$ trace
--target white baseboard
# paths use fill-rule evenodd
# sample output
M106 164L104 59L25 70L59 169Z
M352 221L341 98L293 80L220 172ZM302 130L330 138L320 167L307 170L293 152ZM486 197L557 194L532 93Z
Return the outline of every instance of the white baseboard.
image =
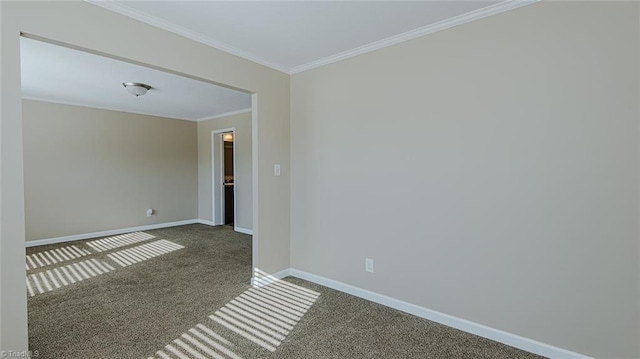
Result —
M240 227L236 226L234 226L234 231L245 234L252 235L253 235L253 230ZM207 225L212 226L217 226L213 221L198 219L197 222L198 223Z
M52 244L74 241L100 237L115 235L133 232L141 231L171 227L197 223L199 221L195 219L163 223L142 226L119 229L97 232L74 235L65 236L38 240L26 241L26 247L31 247Z
M251 285L255 288L259 288L270 283L275 282L291 275L291 268L288 268L273 274L269 275L264 275L256 276L255 271L251 279Z
M234 227L234 230L237 232L250 235L253 235L253 230L249 229L247 229L239 227L235 226L237 227Z
M198 219L197 222L198 223L211 226L216 226L216 224L212 221L202 219Z
M299 270L290 268L289 273L293 276L374 302L423 318L436 322L473 334L533 353L551 358L576 358L584 359L590 357L520 336L436 311L353 286L337 281ZM276 273L279 274L287 270Z

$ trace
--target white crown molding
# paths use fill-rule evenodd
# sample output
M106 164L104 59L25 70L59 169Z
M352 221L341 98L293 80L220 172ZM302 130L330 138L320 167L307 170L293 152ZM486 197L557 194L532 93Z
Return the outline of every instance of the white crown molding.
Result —
M506 0L490 6L476 10L416 29L336 54L301 65L290 68L267 60L252 53L237 48L225 43L161 19L110 0L84 0L89 3L179 35L217 49L256 63L287 74L294 74L309 70L343 60L426 35L514 9L534 3L541 0Z
M377 41L349 50L298 66L294 67L289 70L290 74L295 74L333 63L390 46L429 34L444 30L473 21L532 4L541 0L507 0L499 3L450 18L419 28L381 40Z
M292 276L365 299L395 309L479 336L518 348L523 350L550 358L581 359L586 359L591 357L514 334L450 315L413 304L337 281L292 268L288 268L288 274ZM267 277L267 282L281 279L287 275L287 269Z
M237 110L224 113L212 116L205 117L197 119L194 121L198 122L216 119L244 113L251 112L253 108L247 108L245 109Z
M29 100L56 104L72 106L103 110L114 111L139 115L143 115L156 117L170 119L185 121L194 121L196 120L185 118L173 117L169 117L165 115L136 111L132 111L120 109L112 107L104 106L96 106L78 103L72 101L50 100L52 99L41 98L30 96L22 96L22 100Z
M133 227L118 229L96 232L73 235L44 239L26 241L24 246L30 247L60 243L109 236L127 233L164 228L186 225L190 224L199 223L200 220L192 219L190 220L186 220L174 222L170 222L155 224Z
M84 0L92 4L117 13L179 35L214 48L242 58L284 73L289 74L289 70L285 67L267 60L254 54L248 52L237 48L199 33L171 23L169 22L113 1L103 0Z

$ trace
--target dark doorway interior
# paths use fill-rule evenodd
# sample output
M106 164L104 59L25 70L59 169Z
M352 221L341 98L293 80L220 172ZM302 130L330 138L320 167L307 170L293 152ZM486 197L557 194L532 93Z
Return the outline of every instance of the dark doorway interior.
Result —
M234 142L233 133L223 134L224 144L224 185L225 189L224 194L224 212L225 216L224 221L225 225L234 225L234 154Z

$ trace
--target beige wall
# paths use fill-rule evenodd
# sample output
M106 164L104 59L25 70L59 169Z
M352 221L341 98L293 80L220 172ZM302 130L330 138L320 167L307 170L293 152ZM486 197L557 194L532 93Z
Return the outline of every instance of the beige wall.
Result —
M22 101L26 227L26 239L32 240L193 219L197 218L197 155L197 124L193 122L113 111L27 100ZM147 219L145 211L150 207L157 213Z
M251 112L229 116L206 121L198 122L198 176L199 190L198 211L200 219L212 221L212 188L211 131L216 130L235 128L235 137L234 141L235 153L235 175L234 175L236 202L237 207L236 211L235 226L252 230L252 149ZM220 212L220 202L216 199L216 213ZM215 156L216 166L219 166L220 158L219 153Z
M2 293L0 304L0 349L23 350L27 348L27 341L24 254L24 207L19 45L19 34L22 32L181 74L254 92L256 121L253 125L254 178L254 191L257 195L253 203L257 216L253 219L254 241L254 265L268 272L275 272L289 267L289 219L289 176L290 76L171 33L81 1L59 2L13 2L1 1L0 6L1 57L0 74L2 78L0 120L0 196L1 200L0 235L0 286ZM282 177L272 176L273 163L282 163Z
M292 76L291 165L292 267L566 349L600 357L639 357L639 325L638 148L639 4L633 3L542 2ZM364 272L364 257L375 259L375 274Z

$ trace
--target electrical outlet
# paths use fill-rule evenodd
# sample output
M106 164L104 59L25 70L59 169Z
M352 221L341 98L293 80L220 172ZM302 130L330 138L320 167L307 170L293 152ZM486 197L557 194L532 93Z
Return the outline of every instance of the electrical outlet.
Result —
M374 271L374 260L370 258L365 258L365 271L373 273Z

